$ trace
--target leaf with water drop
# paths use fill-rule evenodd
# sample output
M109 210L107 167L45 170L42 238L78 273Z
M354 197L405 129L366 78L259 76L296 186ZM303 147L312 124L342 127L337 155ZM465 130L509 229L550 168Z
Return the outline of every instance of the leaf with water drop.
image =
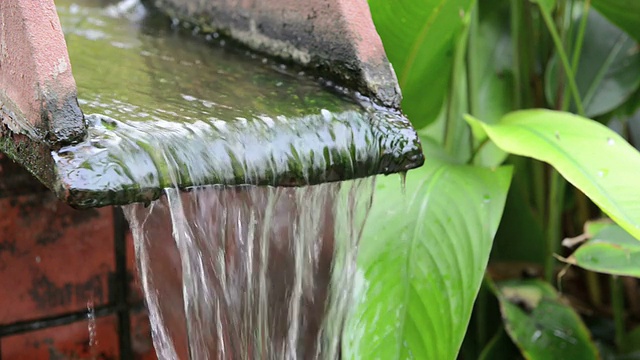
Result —
M470 116L465 117L470 123L480 122L492 141L502 149L513 154L530 157L549 163L553 166L571 183L584 193L616 222L635 237L640 240L640 192L637 187L640 182L640 153L616 133L598 122L569 113L537 109L513 112L503 117L498 124L492 125L484 123Z
M454 359L458 353L485 270L493 240L502 214L511 176L511 167L501 167L494 170L457 164L450 162L438 147L427 140L423 144L427 160L424 166L407 174L404 197L399 177L378 177L374 202L362 236L358 265L354 309L350 315L343 339L344 359Z
M615 275L631 276L640 278L640 243L627 232L617 225L612 224L605 227L589 240L578 248L566 261L569 263L591 271Z
M599 358L597 350L586 327L578 315L568 304L564 302L552 286L542 280L517 280L499 283L495 285L495 291L498 298L506 330L510 337L519 348L526 359L536 360L549 359L577 359L586 360Z
M387 54L395 70L404 98L402 107L416 128L424 127L434 121L441 109L446 94L449 90L455 40L462 29L465 14L469 13L473 0L370 0L369 4L376 28L382 40Z

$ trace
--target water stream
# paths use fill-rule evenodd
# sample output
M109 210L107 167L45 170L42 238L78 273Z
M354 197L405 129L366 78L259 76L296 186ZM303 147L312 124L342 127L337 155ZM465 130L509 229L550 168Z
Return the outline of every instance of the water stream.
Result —
M200 359L334 359L338 357L341 332L352 289L357 244L372 198L372 178L343 183L334 183L297 188L271 187L201 187L188 192L166 189L167 196L146 207L139 204L125 207L136 241L136 252L151 319L156 349L162 359L192 358Z
M252 54L225 50L224 41L211 36L205 41L180 35L165 24L166 19L150 15L137 1L114 2L105 8L104 1L88 0L79 5L69 0L55 2L64 27L82 107L90 125L90 137L83 143L62 149L56 155L61 177L73 182L75 191L83 192L88 205L98 205L108 196L110 203L149 200L123 206L134 236L138 268L148 308L156 351L161 359L339 359L340 338L352 292L358 241L372 201L374 178L365 176L405 169L420 148L408 123L396 114L380 111L319 85L317 81ZM298 183L315 185L296 187L277 187ZM344 182L322 182L352 178L360 179Z

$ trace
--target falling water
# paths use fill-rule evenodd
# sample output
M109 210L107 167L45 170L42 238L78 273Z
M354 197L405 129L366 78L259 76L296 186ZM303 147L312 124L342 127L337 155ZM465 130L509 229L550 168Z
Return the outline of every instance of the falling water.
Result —
M141 277L152 322L154 342L160 357L164 359L190 358L195 359L336 359L339 353L341 331L351 293L358 241L372 200L372 178L342 183L333 183L297 188L243 186L239 187L198 187L189 192L167 189L166 196L147 207L140 204L126 206L125 211L133 232Z

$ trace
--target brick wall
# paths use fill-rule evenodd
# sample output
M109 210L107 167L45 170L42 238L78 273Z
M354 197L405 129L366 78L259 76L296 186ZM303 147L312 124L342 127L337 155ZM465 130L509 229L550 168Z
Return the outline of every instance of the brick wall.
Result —
M112 207L86 210L76 210L59 201L33 177L0 153L0 360L79 359L155 359L141 293L135 281L135 262L131 237L120 209Z

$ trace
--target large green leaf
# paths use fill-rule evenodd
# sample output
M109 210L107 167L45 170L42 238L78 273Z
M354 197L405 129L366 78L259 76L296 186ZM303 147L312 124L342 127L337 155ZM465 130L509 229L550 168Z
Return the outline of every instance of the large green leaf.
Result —
M611 21L627 32L630 35L640 42L640 1L636 0L592 0L593 6L597 9Z
M578 315L570 306L563 302L552 286L540 280L517 280L497 284L497 293L507 332L527 359L535 360L558 359L577 359L586 360L599 358L597 350L590 338L590 334Z
M481 283L494 236L502 214L511 175L511 168L503 167L493 170L483 168L452 164L428 142L423 143L428 160L422 168L410 171L407 176L404 197L400 180L396 177L379 177L376 187L375 198L363 235L358 262L357 281L354 311L350 314L343 339L345 359L455 359L460 346L470 317L473 303Z
M596 11L590 11L588 18L581 54L575 78L584 106L586 116L593 117L601 115L615 109L629 99L640 84L640 53L637 48L638 44L630 37L606 19ZM557 97L558 83L560 79L558 75L558 61L556 53L550 62L545 75L545 92L549 103L554 104Z
M616 133L597 122L568 113L548 110L527 110L514 112L504 117L499 124L491 125L485 123L481 124L491 139L502 149L513 154L531 157L551 164L571 183L583 192L614 220L635 237L640 239L640 192L637 187L640 182L640 153ZM467 120L472 123L480 121L468 116Z
M595 236L582 245L565 261L591 271L609 274L627 276L640 277L640 243L621 227L612 224L599 231Z
M454 47L457 36L462 28L464 16L471 7L474 0L370 0L369 3L376 28L382 39L388 56L395 69L404 96L403 109L416 128L421 128L435 120L442 107L443 101L449 88Z

